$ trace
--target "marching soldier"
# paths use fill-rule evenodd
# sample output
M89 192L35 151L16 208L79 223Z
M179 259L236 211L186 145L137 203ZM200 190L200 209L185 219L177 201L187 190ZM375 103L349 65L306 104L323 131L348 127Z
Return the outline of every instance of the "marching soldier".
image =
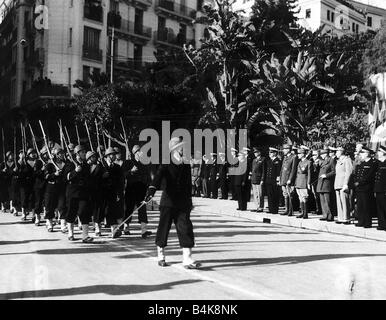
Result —
M121 167L115 163L116 157L115 159L116 151L111 147L106 150L105 155L106 166L105 171L102 177L104 182L106 203L106 221L107 225L111 227L111 233L112 238L117 238L121 236L121 231L117 229L118 225L123 221L124 211L124 193L123 195L124 187L124 175Z
M88 231L91 218L91 212L89 204L90 199L89 186L90 169L85 160L86 156L86 151L84 147L80 145L75 147L74 152L76 158L74 163L70 164L64 174L68 181L67 190L67 212L66 221L68 225L68 239L71 241L75 241L74 232L74 224L78 216L82 227L82 242L87 243L93 242L93 238L89 237Z
M12 152L8 151L6 154L6 157L5 162L3 162L0 168L1 179L0 184L1 209L4 213L6 208L7 207L11 208L11 203L12 197L11 186L13 170L15 166L15 163L14 158Z
M266 169L266 162L265 158L261 156L261 152L258 148L254 147L253 150L255 157L252 162L251 173L251 180L253 191L254 198L256 206L256 210L250 210L256 212L262 212L264 208L263 183L264 184Z
M129 224L131 223L132 219L131 215L133 214L135 205L138 209L138 221L141 226L141 236L145 239L153 233L147 230L148 221L146 205L139 207L145 197L150 180L150 171L148 165L144 165L141 161L143 155L139 145L135 145L132 150L133 157L130 162L130 166L126 177L127 181L125 198L126 204L125 221L127 217L131 217L127 220L124 232L126 234L130 234L129 229Z
M337 219L336 223L350 224L350 214L349 191L349 179L351 175L352 171L352 162L349 156L345 155L345 150L343 147L339 147L336 152L337 160L335 170L336 174L335 178L334 187L336 195L337 215Z
M24 152L21 150L18 155L18 159L15 159L15 165L13 168L13 170L11 182L10 209L10 213L14 213L14 216L18 216L18 212L20 207L20 171L21 165L23 162L24 156Z
M221 193L221 199L225 200L228 199L228 178L227 180L228 173L228 169L229 165L225 158L225 153L221 152L219 154L219 161L220 159L219 168L219 185Z
M33 202L33 197L34 191L33 193L34 179L34 168L36 163L37 155L36 151L31 148L27 150L26 157L21 163L19 172L20 176L20 193L22 213L22 220L25 221ZM35 212L32 218L37 225L39 222L39 216L35 221Z
M372 150L366 147L363 147L360 153L362 158L362 163L358 166L358 170L356 175L354 184L356 189L357 199L357 205L358 223L355 225L358 227L371 228L372 224L372 211L374 200L374 181L377 168L377 165L374 159L371 158Z
M161 164L146 194L145 202L148 202L154 195L156 190L160 188L163 179L165 183L160 204L160 217L157 231L156 240L158 255L158 265L164 267L168 265L165 258L165 250L172 222L174 222L176 226L179 242L183 252L183 264L186 269L196 269L200 267L200 263L195 262L192 257L192 249L194 246L194 235L192 223L190 219L190 215L192 208L191 185L191 172L190 165L184 164L183 153L183 143L180 138L174 137L169 141L169 148L172 160L170 164Z
M33 166L34 172L33 178L34 182L33 188L34 196L34 207L32 211L32 215L33 215L32 219L34 220L36 226L39 226L40 222L41 214L43 214L43 203L46 184L44 173L44 169L45 164L41 160L37 159L37 150L35 150L36 155L34 167ZM48 160L45 154L41 155L43 161L47 162Z
M292 196L294 189L294 184L296 176L297 161L295 155L291 153L292 147L287 144L283 146L283 156L284 154L280 176L280 185L282 188L283 195L285 202L285 212L280 215L284 215L293 216L293 209L292 202L293 204Z
M335 172L335 165L333 161L328 157L328 150L326 148L320 151L320 155L322 160L320 164L319 177L316 190L319 194L323 216L320 220L323 221L335 221L331 209L331 194L333 187Z
M279 207L280 191L280 178L281 162L278 156L278 149L270 147L269 150L269 157L266 162L266 172L264 184L265 184L267 190L268 204L269 212L273 214L278 214Z
M303 148L298 149L298 154L299 162L297 168L297 172L295 184L296 191L298 195L300 203L300 208L301 214L296 218L308 219L308 213L307 209L308 199L308 190L311 189L311 162L307 158L307 150Z
M386 147L380 145L378 152L378 164L376 174L375 176L374 191L376 199L377 210L378 224L377 230L386 230Z

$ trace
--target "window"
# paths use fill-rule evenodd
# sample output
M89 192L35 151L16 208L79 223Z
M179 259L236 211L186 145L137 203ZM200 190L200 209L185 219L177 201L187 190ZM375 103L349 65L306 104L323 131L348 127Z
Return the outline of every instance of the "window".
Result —
M330 10L327 10L327 20L330 21L330 12L331 14Z
M90 81L90 67L88 66L83 66L83 80L85 83L89 83Z
M69 28L69 41L68 46L71 47L72 45L73 30L72 28Z
M335 18L335 13L333 12L331 12L331 21L334 22Z
M307 9L305 13L305 18L311 18L311 9Z
M356 24L356 32L358 35L359 31L359 24Z
M99 49L100 35L100 30L95 29L88 27L84 27L84 45L85 47L95 49Z
M141 45L135 44L134 47L134 63L136 68L140 68L142 64L142 47Z
M367 25L368 27L372 27L372 17L367 17Z
M143 20L143 11L139 9L136 8L135 11L134 29L134 32L138 34L142 34Z

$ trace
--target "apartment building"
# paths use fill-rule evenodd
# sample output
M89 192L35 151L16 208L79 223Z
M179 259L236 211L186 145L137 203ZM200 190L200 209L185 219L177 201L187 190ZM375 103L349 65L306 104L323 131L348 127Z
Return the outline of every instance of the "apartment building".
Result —
M366 17L366 25L368 29L375 31L386 25L386 10L375 6L356 1L349 1L356 9L361 11Z
M158 51L180 50L185 43L198 47L206 26L193 23L194 19L202 14L201 9L203 1L197 0L27 0L0 0L0 105L6 108L27 107L32 104L41 104L50 99L70 100L73 95L80 92L72 86L76 80L89 81L90 74L100 72L113 73L113 80L122 77L136 79L147 63L156 61L154 53Z

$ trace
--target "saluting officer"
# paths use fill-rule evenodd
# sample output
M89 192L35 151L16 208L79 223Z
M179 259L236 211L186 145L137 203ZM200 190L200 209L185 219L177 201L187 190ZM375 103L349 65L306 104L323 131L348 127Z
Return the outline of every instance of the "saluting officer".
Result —
M253 152L255 157L252 161L251 170L251 180L254 198L256 206L256 210L250 210L256 212L262 212L264 208L263 183L264 184L266 169L266 162L265 158L261 156L261 151L257 147L253 147Z
M358 167L357 173L355 177L355 185L357 197L357 207L358 223L355 225L358 227L371 228L372 224L372 211L374 199L374 181L377 168L377 165L375 161L371 156L372 150L366 147L363 147L360 153L362 158L362 162Z
M266 185L269 212L273 214L278 214L279 207L280 193L280 179L281 161L278 157L278 149L270 147L269 150L269 157L266 163L266 172L264 184Z
M297 167L297 172L295 184L296 191L298 195L300 203L300 208L301 214L296 218L308 219L308 213L307 209L308 199L308 192L311 188L311 162L307 158L307 150L301 147L298 151L298 159L300 160Z
M296 156L291 153L292 146L287 144L283 145L283 152L284 158L283 156L282 166L280 174L280 185L282 188L283 195L285 202L285 211L280 215L284 215L293 216L293 209L292 202L293 204L292 195L294 190L294 186L296 175L297 163Z
M148 189L145 200L147 203L153 197L157 189L161 188L161 182L164 181L164 187L160 202L160 217L157 231L156 240L158 255L158 265L164 267L168 265L165 259L165 248L167 244L170 229L173 222L175 224L180 245L183 251L183 264L186 269L196 269L200 267L200 263L195 262L192 257L192 249L194 246L194 237L193 226L190 218L190 214L192 209L191 182L191 172L190 165L184 163L183 152L183 143L180 138L174 137L169 141L169 148L171 155L171 163L160 165L151 184Z
M380 145L378 152L378 162L376 174L375 176L374 191L376 199L377 210L378 224L377 230L386 230L386 147Z

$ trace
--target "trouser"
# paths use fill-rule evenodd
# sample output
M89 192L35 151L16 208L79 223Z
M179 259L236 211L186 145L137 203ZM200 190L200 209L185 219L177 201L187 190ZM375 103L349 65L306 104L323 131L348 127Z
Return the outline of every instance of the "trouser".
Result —
M308 189L303 189L297 188L296 191L298 195L300 203L306 203L308 199Z
M105 205L106 219L106 224L112 226L118 224L118 220L119 220L123 219L124 213L124 203L122 195L118 195L114 194L113 195L109 195L106 199Z
M378 227L386 230L386 194L384 193L376 193L376 199L377 211L378 223Z
M322 214L320 199L320 195L317 191L316 193L316 185L312 185L312 192L314 196L315 202L315 206L316 212L314 212L318 215Z
M192 177L192 196L200 196L199 177L198 179L198 177L194 177L193 179Z
M337 220L341 222L346 222L350 220L349 199L349 194L343 191L343 189L337 189L339 190L335 190L336 196L337 216Z
M180 246L184 248L194 248L194 237L193 226L190 217L190 209L187 208L183 209L182 208L160 207L160 216L159 223L156 236L156 242L155 242L157 246L163 248L167 246L168 237L172 223L174 222L176 228Z
M269 212L273 214L277 214L278 212L279 207L280 191L280 187L277 185L271 184L267 184L266 186L267 190L268 204Z
M356 201L356 193L355 188L353 188L351 189L350 190L349 200L350 204L350 214L351 214L353 218L357 218Z
M12 178L11 182L11 186L10 199L11 200L14 207L18 209L20 206L20 184L18 178Z
M20 195L21 207L25 209L30 209L32 208L33 200L34 191L33 193L33 187L30 185L21 184L20 187Z
M287 205L285 209L287 213L292 213L294 208L293 207L293 197L294 187L285 185L286 186L282 186L282 191L283 197L288 199L288 202L286 202Z
M58 204L58 200L59 190L57 185L48 183L46 189L44 200L46 212L45 213L45 219L49 220L54 219L55 215L55 208L56 210Z
M228 183L227 179L220 179L220 185L221 195L221 199L228 199Z
M248 195L248 187L246 183L244 186L238 185L235 186L238 203L238 208L241 210L245 210L247 209Z
M332 220L333 218L333 216L331 212L331 204L330 193L328 192L322 192L324 193L319 193L320 200L321 202L321 206L324 220L325 219Z
M231 175L230 178L230 187L232 199L235 200L237 199L236 191L234 183L234 175Z
M105 217L105 201L103 195L98 193L91 196L91 210L93 218L93 222L99 224L100 224L104 221Z
M357 191L357 206L358 224L361 226L367 227L371 227L372 223L372 214L371 210L373 206L372 205L372 201L374 201L373 194L369 192L363 192Z
M43 201L45 197L45 188L44 186L39 188L38 187L34 187L34 210L36 214L39 214L43 212Z
M252 184L254 199L257 209L259 210L264 208L264 200L262 186L261 184Z
M77 217L79 217L79 219L82 225L87 224L91 221L91 213L88 199L82 199L74 197L70 197L67 202L67 211L66 222L69 223L75 223Z
M216 199L218 198L218 184L216 178L211 178L209 181L209 197Z
M135 206L139 207L141 205L145 198L147 190L147 185L138 181L137 183L133 183L128 186L127 184L125 197L126 207L124 219L128 218L129 216L133 214ZM146 205L143 205L138 211L138 223L148 223L148 221ZM133 220L131 216L127 221L128 225Z
M332 191L330 195L331 203L331 212L333 216L337 216L337 202L335 190L333 193Z
M205 178L203 178L202 181L202 189L203 195L204 197L208 197L209 196L208 193L208 180Z

